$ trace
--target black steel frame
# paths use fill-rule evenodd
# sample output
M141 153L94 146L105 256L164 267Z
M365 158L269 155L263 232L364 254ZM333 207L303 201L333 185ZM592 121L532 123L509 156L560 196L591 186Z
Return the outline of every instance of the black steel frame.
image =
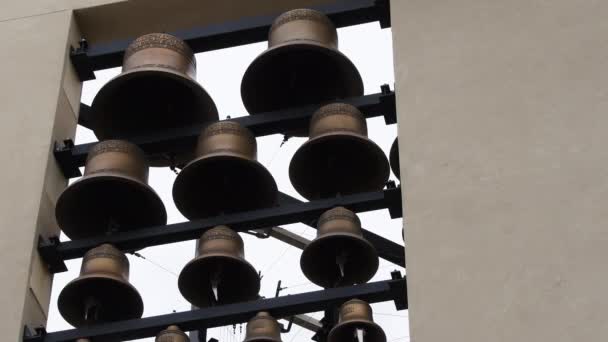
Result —
M235 118L230 120L238 122L252 131L255 136L266 136L300 128L307 126L310 118L319 105L315 105ZM195 143L203 127L196 125L180 128L172 129L146 136L130 138L129 140L139 146L149 155L169 154L183 151ZM395 93L391 91L388 85L382 85L380 93L341 100L359 108L364 115L368 118L383 116L387 124L396 124L396 116ZM77 167L84 166L89 149L96 143L74 145L71 140L66 140L61 144L57 144L54 153L56 159L64 175L68 178L78 177L82 174ZM81 104L80 110L81 124L86 127L89 121L89 115L90 107Z
M199 238L205 231L218 225L227 225L237 231L242 231L301 222L313 222L325 211L337 206L344 206L356 212L370 211L388 208L393 218L401 217L401 188L391 188L383 191L357 194L307 202L288 204L266 209L244 212L185 222L124 232L103 236L67 242L59 242L57 236L49 239L40 238L38 250L41 256L49 266L49 270L54 273L67 270L64 260L80 258L89 250L104 243L110 243L124 251L133 251L147 247Z
M265 41L271 24L277 14L270 16L265 16L244 18L237 21L173 32L170 33L186 41L195 53L209 51L241 45ZM389 0L341 0L331 4L313 7L327 15L337 27L342 27L378 21L382 28L390 27L390 5ZM78 48L73 48L71 54L71 60L81 81L91 80L95 78L94 71L120 66L125 50L132 39L117 41L104 44L89 44L83 38Z
M246 322L258 312L266 311L275 317L285 317L324 310L328 307L336 307L348 300L356 298L372 303L388 301L394 301L398 311L408 308L406 288L406 279L399 274L393 273L394 279L346 287L328 289L317 291L280 297L264 299L163 315L110 323L56 332L47 333L42 329L37 329L36 333L24 337L23 342L72 342L80 338L88 338L96 342L121 341L155 336L159 332L168 326L175 324L185 331L190 331Z
M49 333L39 327L33 335L26 327L23 342L66 342L85 337L97 342L152 337L169 325L177 324L184 330L205 332L207 328L245 322L260 311L268 311L277 318L324 310L330 313L346 300L358 298L371 303L393 300L398 310L407 309L406 279L397 272L392 272L393 279L385 281L215 307ZM240 213L116 234L77 241L60 242L56 236L49 239L40 238L39 251L52 273L66 270L65 260L82 257L86 251L102 243L111 243L126 252L150 246L198 238L204 231L220 224L225 224L238 231L301 222L315 228L317 218L325 211L336 206L344 206L356 212L368 211L387 208L393 218L402 217L401 190L389 182L387 190L308 202L303 202L281 193L279 207ZM265 41L271 24L276 15L262 17L246 18L237 21L170 33L187 42L196 53L251 43ZM382 28L390 27L390 0L341 0L331 4L314 8L327 14L337 27L379 21ZM132 39L89 45L86 39L82 39L79 46L71 51L71 60L81 81L95 79L94 71L121 65L124 52ZM270 135L305 127L313 113L320 105L315 105L232 119L247 127L257 136ZM197 126L174 129L157 134L129 139L138 145L149 155L170 155L184 150L194 143L203 127ZM396 123L395 94L384 84L381 93L342 100L358 107L367 118L383 115L387 124ZM84 166L87 154L93 144L74 145L73 141L67 140L55 147L55 157L65 176L69 178L81 176L79 167ZM405 267L404 247L363 229L363 234L377 249L380 257ZM80 104L79 124L90 128L90 107ZM335 321L324 319L324 331L328 331ZM319 341L324 341L325 337L318 335Z

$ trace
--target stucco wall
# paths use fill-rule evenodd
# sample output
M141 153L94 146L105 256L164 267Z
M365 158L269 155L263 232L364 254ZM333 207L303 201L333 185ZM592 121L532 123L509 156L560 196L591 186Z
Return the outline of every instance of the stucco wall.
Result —
M414 342L561 341L604 341L608 336L607 262L608 258L608 133L608 20L608 2L587 0L513 1L466 0L460 1L393 0L393 26L399 120L400 156L407 210L406 247L411 336Z

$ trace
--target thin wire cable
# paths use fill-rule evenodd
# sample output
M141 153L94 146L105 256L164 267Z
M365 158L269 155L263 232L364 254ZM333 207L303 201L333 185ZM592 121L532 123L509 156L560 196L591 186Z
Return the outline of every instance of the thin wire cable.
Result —
M301 327L299 327L298 331L295 333L289 341L290 342L292 342L303 330L303 328Z
M272 165L274 161L278 155L282 147L287 143L289 139L284 139L279 145L277 149L275 151L269 163L268 162L268 167L269 169Z
M267 273L280 261L281 261L283 256L288 252L290 248L294 247L290 245L287 245L282 252L270 265L266 266L262 269L262 275L263 275ZM306 232L307 228L305 228L297 235L301 235L305 230Z
M400 315L384 313L374 312L374 315L388 316L404 318L408 318L410 316L408 315Z
M160 269L165 271L171 274L177 278L178 276L179 278L178 274L167 268L158 263L157 263L150 259L144 256L137 252L134 252L131 254L146 261Z
M407 338L409 339L411 337L408 335L406 336L404 336L397 338L389 340L386 342L391 342Z

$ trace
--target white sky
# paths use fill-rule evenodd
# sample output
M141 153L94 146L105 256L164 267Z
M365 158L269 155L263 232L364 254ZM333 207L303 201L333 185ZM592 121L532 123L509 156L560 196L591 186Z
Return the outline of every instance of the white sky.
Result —
M181 296L177 287L177 276L185 264L194 257L195 241L184 242L147 248L139 252L150 261L129 255L130 267L130 280L142 296L145 308L144 317L189 310L190 304ZM254 58L266 49L265 42L232 48L197 54L198 80L214 99L222 119L228 115L235 117L247 115L240 96L240 84L243 73ZM391 29L380 30L378 22L339 29L340 50L352 60L360 72L364 81L366 94L378 93L382 84L394 85ZM313 291L321 289L305 278L299 267L300 250L273 239L261 240L247 234L241 234L245 242L245 256L263 274L260 295L273 298L278 280L288 289L282 291L282 295ZM280 148L281 134L257 138L259 161L267 167L274 176L280 190L290 195L303 200L291 186L288 175L288 167L293 154L307 138L293 138ZM375 320L386 332L388 342L409 342L408 311L396 311L393 302L372 304ZM47 330L52 331L71 329L70 325L63 320L57 309L57 297L62 288L71 280L78 276L81 259L67 261L69 271L55 275ZM167 168L151 168L149 184L155 189L163 200L168 212L168 223L186 221L173 204L171 192L175 174ZM401 233L402 219L391 220L387 210L358 214L365 228L398 243L402 243ZM396 135L396 125L386 126L382 117L367 120L369 135L387 154ZM97 79L84 83L82 103L90 104L98 90L110 79L120 73L120 67L96 72ZM232 326L210 329L207 338L215 337L221 342L240 342L244 339L245 327L243 323L242 334L238 325L234 334ZM313 333L294 325L291 332L281 335L284 342L309 342ZM390 272L395 269L406 271L380 258L380 267L372 281L390 279ZM317 231L300 223L283 227L310 239L314 238ZM89 129L78 127L76 139L77 144L96 141L95 137ZM313 318L322 319L322 313L312 313ZM155 341L151 338L137 341Z

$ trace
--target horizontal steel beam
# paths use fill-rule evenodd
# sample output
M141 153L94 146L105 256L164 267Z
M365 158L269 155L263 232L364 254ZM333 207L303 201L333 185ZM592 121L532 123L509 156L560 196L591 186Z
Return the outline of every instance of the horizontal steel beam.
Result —
M235 121L248 128L256 136L265 136L300 129L308 126L310 117L321 105L311 105L302 107L239 117L230 120ZM196 142L204 126L200 125L193 125L187 127L166 129L158 133L140 137L134 137L127 139L139 146L149 156L177 153L191 148ZM340 100L358 107L367 118L383 116L387 124L396 124L396 116L395 93L391 91L388 85L382 85L380 93ZM61 144L57 144L54 153L56 159L65 177L69 178L82 176L78 168L84 166L88 152L96 143L74 145L71 140L66 140ZM81 104L79 117L80 123L86 126L90 121L90 107Z
M364 193L300 203L289 204L271 208L219 216L198 220L122 232L116 234L66 242L59 242L57 237L48 240L41 238L39 244L39 253L49 266L50 272L59 272L67 270L63 261L82 257L89 250L104 243L110 243L124 251L132 251L158 245L196 239L200 237L202 233L218 225L226 225L237 231L243 231L262 228L271 226L314 221L324 212L337 206L344 206L355 212L362 212L389 208L389 212L395 212L394 208L401 208L401 188L392 188L381 191Z
M169 33L182 39L197 53L259 42L267 40L268 32L273 21L279 13L269 16L264 16L243 18L235 21L178 31ZM333 3L319 6L313 8L325 13L338 28L371 22L379 21L382 28L390 27L390 7L389 0L340 0ZM71 60L81 81L86 81L96 78L93 71L121 66L124 53L127 47L134 38L101 44L89 44L83 39L78 48L73 48L71 54Z
M170 325L177 325L186 332L203 328L210 328L246 322L260 311L266 311L275 317L285 317L324 310L328 307L341 305L345 301L356 298L372 303L394 301L398 310L407 309L406 279L394 275L395 279L339 288L334 288L299 294L226 305L195 310L97 325L70 330L47 333L40 331L37 335L24 337L23 342L73 342L80 338L87 338L96 342L124 341L152 337Z

